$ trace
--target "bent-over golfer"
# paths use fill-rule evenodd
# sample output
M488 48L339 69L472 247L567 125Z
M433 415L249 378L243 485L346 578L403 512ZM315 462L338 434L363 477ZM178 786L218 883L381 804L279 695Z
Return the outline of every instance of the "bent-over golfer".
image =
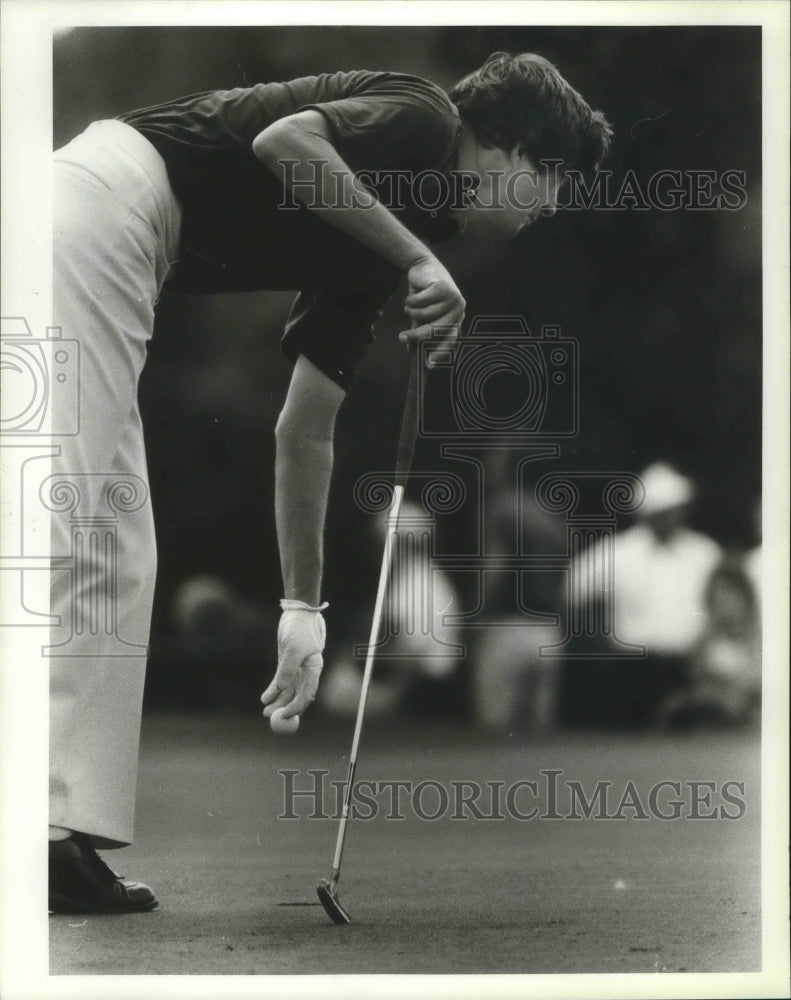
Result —
M111 501L122 508L116 548L97 546L85 553L83 577L52 569L52 614L77 624L66 655L51 661L50 909L57 912L147 911L158 904L149 886L115 875L94 851L131 843L142 697L156 568L154 524L147 492L143 435L136 397L161 288L200 294L268 289L299 289L285 329L282 347L295 366L276 431L276 518L284 588L275 677L262 696L265 716L282 707L286 716L302 713L316 696L326 635L321 603L322 537L332 465L332 437L337 411L372 338L372 325L404 274L408 280L406 341L428 337L434 326L457 328L465 316L463 295L429 246L466 232L470 237L510 238L541 215L554 214L564 171L594 169L607 151L611 128L546 60L538 56L496 54L447 94L431 82L400 73L355 71L197 94L95 123L55 154L54 322L80 344L80 434L65 438L52 473L80 491L80 514L99 517ZM69 556L73 542L69 517L56 511L52 529L52 557ZM114 617L111 630L86 627L99 594L109 595ZM439 207L426 208L426 175L451 193Z

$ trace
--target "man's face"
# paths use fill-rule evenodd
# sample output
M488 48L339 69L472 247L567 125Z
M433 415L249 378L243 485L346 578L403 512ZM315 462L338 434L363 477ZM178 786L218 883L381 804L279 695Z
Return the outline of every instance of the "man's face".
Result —
M542 216L553 216L557 210L559 194L563 181L562 164L547 165L535 164L527 157L497 149L479 149L477 174L481 182L463 214L468 235L478 238L501 240L511 239Z

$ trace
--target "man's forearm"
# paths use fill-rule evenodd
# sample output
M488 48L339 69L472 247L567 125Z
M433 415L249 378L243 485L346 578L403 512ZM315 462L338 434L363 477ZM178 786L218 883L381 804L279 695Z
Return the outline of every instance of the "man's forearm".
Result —
M255 156L290 188L292 193L320 217L339 230L369 248L407 274L410 287L404 307L412 323L410 330L399 333L400 339L416 341L433 335L436 328L456 330L464 318L465 302L450 274L428 247L407 228L361 184L331 142L329 128L320 112L310 109L274 123L258 135L252 145Z
M359 182L332 144L325 138L293 124L275 124L257 138L253 146L256 156L282 180L293 184L293 194L327 222L368 247L404 271L417 262L434 256L428 247L412 233Z
M285 597L304 601L316 607L321 599L323 535L328 495L333 463L333 448L331 439L309 439L297 433L291 428L278 426L277 435L275 502L276 522Z

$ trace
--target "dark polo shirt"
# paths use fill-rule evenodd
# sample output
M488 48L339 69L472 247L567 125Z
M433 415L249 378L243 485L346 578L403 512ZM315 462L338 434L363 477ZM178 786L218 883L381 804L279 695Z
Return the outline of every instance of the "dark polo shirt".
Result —
M373 337L373 323L402 278L398 268L335 228L298 201L252 152L253 139L272 122L308 108L319 110L329 124L334 146L347 164L414 233L429 243L455 236L456 229L445 204L438 204L430 183L417 195L408 179L430 172L446 175L454 163L460 125L456 109L438 86L419 78L398 73L355 71L197 94L122 115L120 119L140 131L162 155L183 214L179 260L168 283L174 290L196 294L267 289L299 289L283 338L283 350L293 361L301 352L342 387L348 387Z

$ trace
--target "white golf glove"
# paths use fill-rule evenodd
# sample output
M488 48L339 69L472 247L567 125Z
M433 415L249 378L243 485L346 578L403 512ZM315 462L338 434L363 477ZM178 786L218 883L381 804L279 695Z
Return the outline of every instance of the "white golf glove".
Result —
M315 698L323 663L322 653L325 645L326 627L321 612L328 606L326 602L318 607L313 607L301 601L284 599L280 601L282 612L278 629L278 665L274 678L261 696L261 702L265 705L264 716L269 718L276 709L284 708L283 718L301 715Z

